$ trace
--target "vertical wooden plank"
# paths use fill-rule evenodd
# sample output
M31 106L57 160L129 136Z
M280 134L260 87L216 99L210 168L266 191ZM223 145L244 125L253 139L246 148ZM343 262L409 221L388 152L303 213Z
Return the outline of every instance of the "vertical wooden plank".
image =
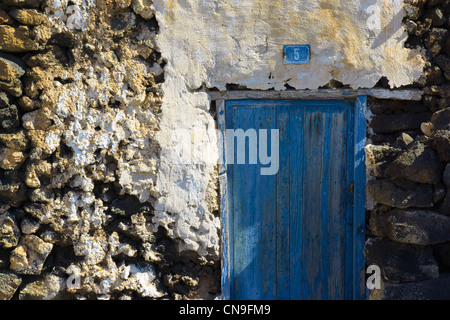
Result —
M329 253L328 248L329 243L328 238L329 226L334 234L336 232L336 225L331 225L332 221L328 221L328 211L340 210L329 205L328 201L330 192L329 175L330 177L330 162L332 155L330 151L330 144L333 133L331 130L331 120L335 112L334 109L339 108L336 106L321 106L319 110L321 117L319 125L321 126L321 133L320 140L322 138L323 150L320 161L322 161L322 171L320 179L322 181L320 194L321 200L320 225L321 229L320 245L321 249L321 256L317 257L320 263L320 281L323 287L320 296L316 296L315 299L329 300L329 282L337 276L334 272L329 273L329 266L333 256L328 256Z
M326 219L324 250L327 262L325 266L325 273L327 285L327 294L326 298L331 300L344 299L345 295L345 242L346 218L345 214L346 204L346 191L347 179L346 175L348 159L347 154L346 142L348 134L347 127L347 112L352 109L352 105L344 102L337 102L332 106L327 106L325 110L328 120L326 139L328 140L324 154L325 167L328 168L324 177L327 186L323 193L323 197L327 198L326 212L324 219Z
M293 137L303 136L303 176L302 195L296 197L300 190L295 184L296 178L292 176L299 170L291 167L291 199L303 199L302 211L301 228L297 226L296 202L291 202L291 262L300 256L302 261L291 263L291 271L298 267L303 275L298 279L293 278L293 286L298 288L302 293L294 292L295 299L344 299L345 275L345 214L346 204L345 200L346 168L348 162L346 146L347 133L347 110L351 108L351 103L334 101L332 103L316 102L302 102L304 110L304 122L303 134L296 133ZM302 248L295 247L297 243L302 243ZM296 158L291 151L291 159ZM347 285L352 288L351 282Z
M288 300L290 297L290 210L290 122L290 114L291 104L286 102L281 106L277 106L277 126L279 130L279 157L279 171L276 177L277 187L276 186L277 198L276 208L277 236L277 262L276 266L277 270L277 299L282 300ZM301 126L300 120L295 126Z
M261 164L248 164L248 153L250 147L259 149L255 146L247 144L246 152L247 156L246 164L227 165L233 172L233 227L234 231L233 266L232 276L234 284L232 297L236 299L274 299L276 292L276 244L276 176L261 176ZM275 107L261 107L261 102L253 102L249 105L241 106L235 102L231 105L233 109L232 129L255 130L259 133L259 129L274 129L276 124ZM272 149L269 144L268 149Z
M216 106L218 114L218 128L220 133L221 139L219 148L221 153L219 156L222 159L219 164L219 181L220 197L221 219L221 227L222 232L221 237L221 244L222 256L221 260L222 266L221 283L223 299L228 300L230 299L230 271L229 238L229 228L228 193L228 185L226 169L226 151L225 153L226 138L225 134L226 128L225 101L223 100L216 100Z
M302 240L303 236L302 231L303 188L303 133L304 111L299 101L295 105L290 108L290 128L289 132L290 140L290 155L289 159L290 175L289 179L290 211L289 233L290 235L289 242L290 254L289 252L290 272L290 299L295 300L303 299L304 273L304 267L302 258L303 252Z
M361 299L365 296L364 271L364 252L363 254L365 239L365 193L366 179L365 156L364 148L366 144L366 120L365 113L367 102L367 96L361 96L356 100L355 117L355 126L354 130L355 138L354 144L355 146L354 173L355 177L354 222L354 273L354 288L353 299L357 300Z
M354 191L355 187L354 166L354 152L355 148L354 143L354 134L355 112L355 104L353 103L352 107L347 110L347 115L348 119L347 124L347 163L346 165L347 185L342 187L346 190L345 202L346 200L345 213L346 224L345 227L345 281L346 285L345 288L344 299L349 300L353 300L354 282L354 238L353 234L354 226Z
M322 270L322 250L321 243L322 235L322 202L323 162L322 156L324 149L324 145L322 119L323 115L317 105L305 105L304 112L304 130L303 134L304 152L303 160L304 164L303 171L303 199L302 222L302 240L303 244L302 253L303 274L304 280L303 286L304 294L303 299L311 300L316 299L320 299L323 293L324 287L321 276Z
M257 180L259 194L258 195L258 208L260 208L263 219L263 228L261 228L263 242L259 245L262 251L262 258L259 262L260 271L263 277L263 295L260 297L265 300L272 300L276 299L276 292L277 270L273 267L277 265L277 237L276 239L277 226L276 217L277 193L276 175L261 176L259 164L257 171ZM271 102L268 106L263 109L267 111L262 116L263 121L259 129L264 129L268 130L268 150L276 150L272 148L271 129L277 129L277 123L276 106ZM259 141L260 145L263 142Z

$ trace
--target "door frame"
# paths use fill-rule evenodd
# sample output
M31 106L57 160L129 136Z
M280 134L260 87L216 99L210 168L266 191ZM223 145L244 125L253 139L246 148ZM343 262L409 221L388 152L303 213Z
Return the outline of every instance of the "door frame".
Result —
M226 143L226 100L233 100L341 100L354 101L355 108L354 135L354 198L353 221L353 300L365 299L365 261L363 252L365 240L365 199L366 177L365 155L364 148L366 145L366 117L367 95L354 94L346 95L342 90L339 98L335 94L329 95L321 93L315 95L308 91L295 91L296 95L276 95L270 91L265 94L262 91L245 93L237 91L235 95L229 93L223 98L219 96L212 100L216 102L216 108L218 127L223 138L220 142L219 150L221 150L219 166L220 208L222 232L221 236L222 266L221 284L222 288L222 298L226 300L230 300L231 294L231 277L229 229L229 217L230 219L229 207L227 174Z

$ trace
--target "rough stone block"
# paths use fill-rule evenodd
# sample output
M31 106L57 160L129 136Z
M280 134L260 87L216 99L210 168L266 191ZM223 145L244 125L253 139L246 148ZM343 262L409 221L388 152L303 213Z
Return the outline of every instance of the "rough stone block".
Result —
M445 108L434 113L433 114L430 120L431 124L432 123L434 131L435 130L450 130L450 107Z
M371 300L450 300L450 274L441 274L439 278L425 281L400 284L387 284L382 282L381 289L373 289L369 298Z
M69 294L65 294L66 284L65 278L58 276L54 274L48 274L41 280L34 281L26 285L20 292L18 296L19 300L64 300L69 298Z
M436 132L435 132L432 137L432 145L434 149L438 152L439 158L441 161L446 162L450 162L450 130L440 130Z
M41 272L45 261L47 257L50 253L53 247L53 245L44 241L38 237L34 235L24 235L21 239L19 245L12 251L10 259L10 269L20 274L33 275L39 275Z
M14 105L12 105L6 108L0 109L0 132L3 131L3 132L8 131L15 128L19 126L19 113L17 107Z
M434 203L438 203L444 199L446 194L446 190L445 186L441 183L439 183L433 186L434 192L434 200L433 198Z
M16 219L12 215L8 213L0 214L0 246L6 249L15 247L18 243L21 235L20 230L17 224Z
M4 0L4 2L5 4L10 6L25 7L38 8L42 2L42 0Z
M383 278L390 283L397 283L410 282L434 279L439 278L439 270L437 262L433 255L433 249L430 247L414 247L410 245L396 243L386 239L370 239L366 242L365 249L366 265L379 265Z
M26 135L25 130L20 130L12 133L2 134L0 132L0 143L4 145L9 148L22 151L26 151L28 149L30 142Z
M407 208L411 207L428 208L433 207L433 193L432 186L427 184L416 184L412 183L412 187L407 189L401 187L389 180L370 180L367 184L367 188L369 193L375 202L398 208Z
M397 157L401 150L397 148L395 148L388 146L378 145L374 145L370 144L365 147L366 159L367 164L370 174L375 177L382 178L386 177L385 173L386 169L395 157Z
M447 269L450 268L450 241L449 243L445 243L438 245L434 246L433 248L435 256L439 263L440 264Z
M374 234L380 237L386 237L396 242L424 246L438 244L450 241L450 217L445 216L434 212L423 210L394 210L378 214L373 214L370 220L370 226Z
M402 131L412 130L416 130L420 128L421 123L428 121L431 115L430 113L405 113L407 114L393 115L378 115L373 118L369 126L373 129L374 133L392 133Z
M450 215L450 190L448 190L446 195L440 207L439 208L439 212L446 215Z
M6 24L10 25L14 23L14 19L11 18L7 13L7 12L1 9L0 10L0 25Z
M6 170L15 170L19 169L21 165L22 165L26 158L25 154L21 151L15 149L9 148L1 148L0 146L0 168Z
M44 20L45 14L41 13L35 9L14 9L9 12L9 13L12 17L18 21L23 24L35 26L42 24Z
M30 51L34 51L39 49L39 45L29 37L29 30L26 26L21 26L16 28L6 25L0 25L0 51L18 53Z
M10 300L13 296L19 287L22 282L21 278L15 274L10 272L0 272L0 300Z
M26 193L26 188L25 184L21 182L20 172L16 171L6 171L0 170L0 203L3 203L13 207L18 207L22 203L27 200Z
M400 153L397 158L390 163L386 169L385 173L390 177L394 179L401 178L405 178L413 182L422 183L435 184L441 181L443 167L436 152L430 148L426 148L424 144L419 142L415 142L410 145L406 151Z

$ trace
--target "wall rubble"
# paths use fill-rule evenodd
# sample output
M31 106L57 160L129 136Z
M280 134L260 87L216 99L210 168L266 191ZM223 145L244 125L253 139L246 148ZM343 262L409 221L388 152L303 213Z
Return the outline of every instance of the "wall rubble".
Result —
M155 299L212 298L220 292L217 259L180 249L180 243L166 222L168 214L154 210L162 193L156 184L161 148L156 139L161 115L165 62L157 48L155 39L159 30L151 0L90 1L44 0L4 0L0 6L0 299Z
M448 299L449 293L447 282L450 270L449 258L450 234L450 188L448 177L450 166L450 103L450 41L449 32L450 1L417 1L405 0L405 6L407 15L404 21L408 34L407 46L425 50L427 60L424 75L412 85L425 91L421 102L377 100L371 100L370 107L372 117L368 125L370 130L368 137L370 143L366 148L368 173L370 178L367 187L368 221L367 230L368 238L365 250L367 265L375 264L380 266L382 274L382 290L373 290L370 295L370 299Z

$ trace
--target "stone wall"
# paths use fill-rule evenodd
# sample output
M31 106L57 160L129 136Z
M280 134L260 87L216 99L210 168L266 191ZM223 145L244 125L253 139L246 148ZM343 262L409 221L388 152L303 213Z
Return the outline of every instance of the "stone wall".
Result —
M450 43L449 30L450 0L424 1L408 0L404 2L407 15L404 21L409 37L406 46L423 49L426 53L427 63L422 77L411 86L424 90L423 100L419 102L404 101L372 100L370 104L371 114L368 137L370 143L366 148L368 173L370 178L367 187L367 221L366 265L379 265L382 276L382 290L373 290L370 299L449 299L450 245L450 81Z
M146 0L88 1L68 0L1 0L0 5L0 299L170 299L212 297L220 293L218 255L199 254L188 250L181 251L164 214L155 215L155 207L161 194L156 185L160 147L155 137L160 120L165 63L154 41L159 29L151 2Z

